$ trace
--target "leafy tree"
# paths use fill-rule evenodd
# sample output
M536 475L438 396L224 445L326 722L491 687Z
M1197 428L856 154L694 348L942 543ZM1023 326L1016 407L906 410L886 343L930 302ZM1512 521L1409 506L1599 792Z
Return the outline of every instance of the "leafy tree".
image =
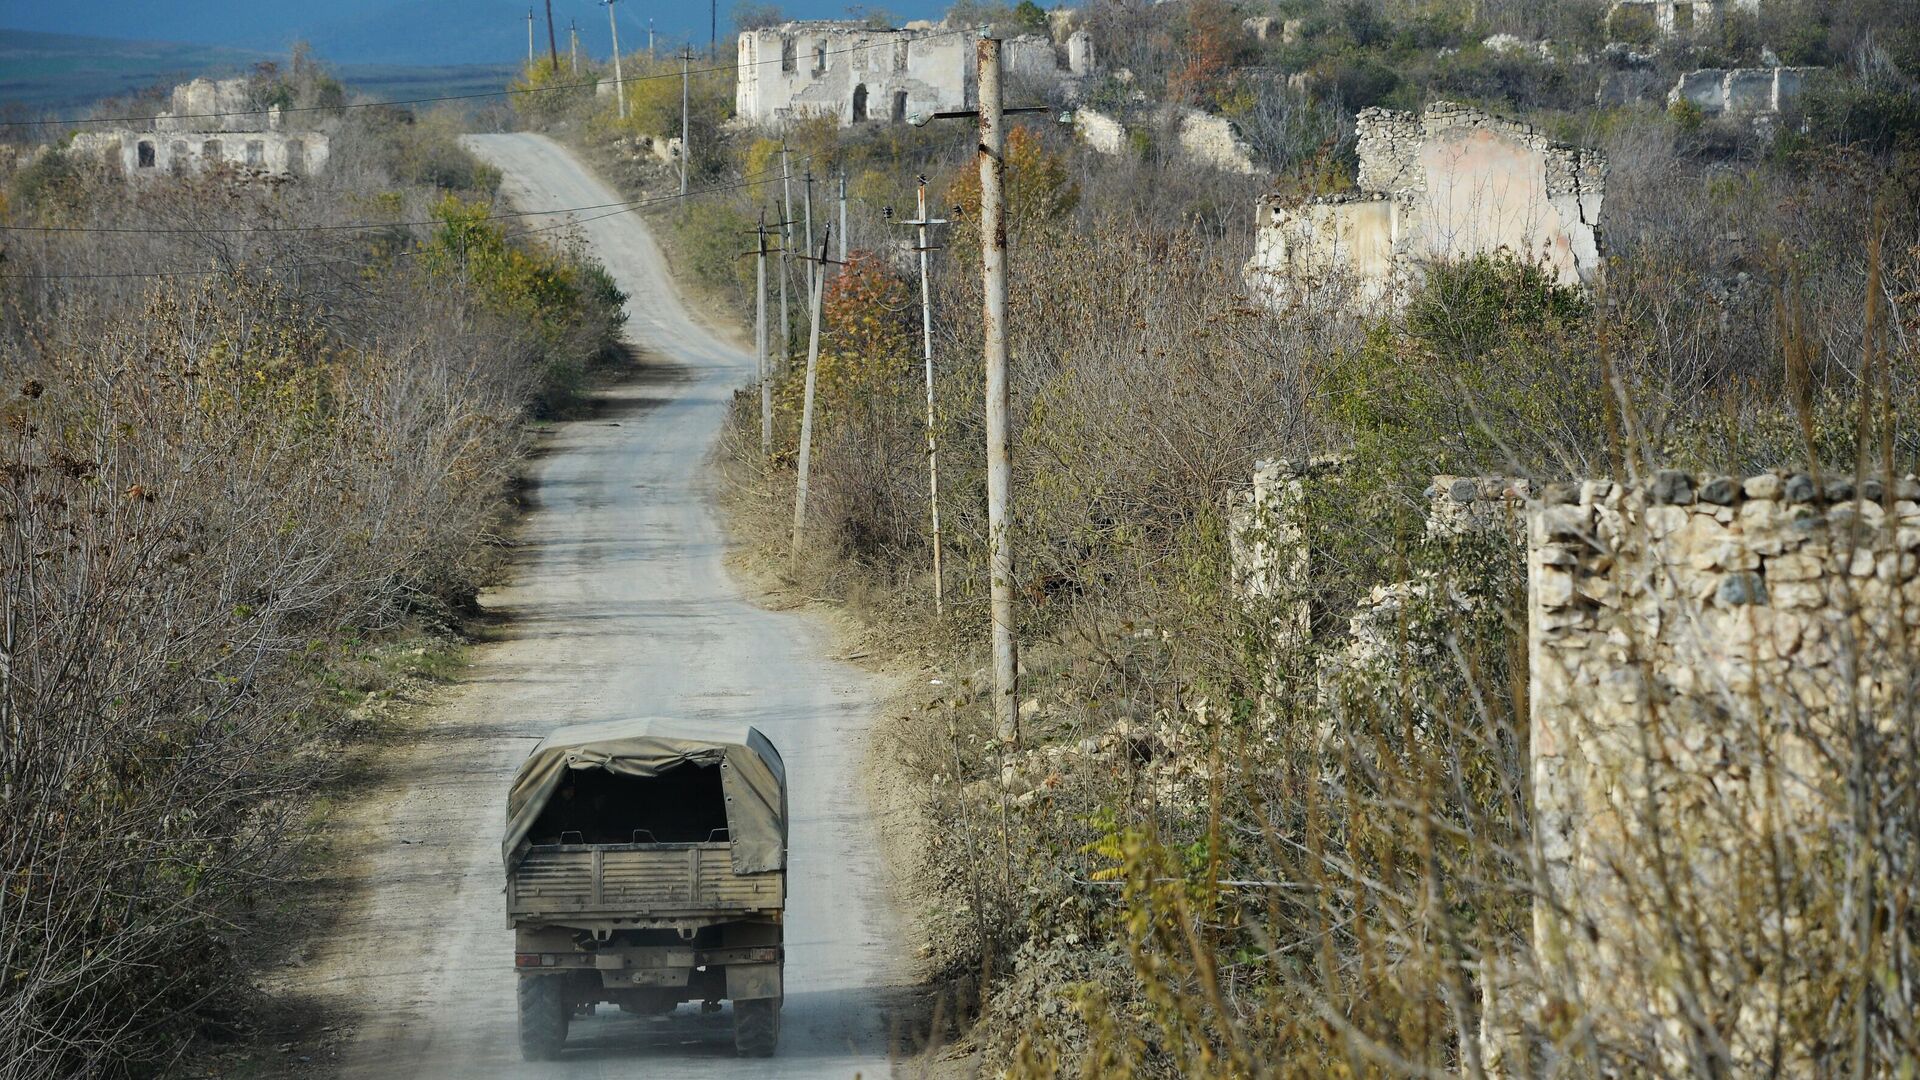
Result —
M1046 12L1032 0L1022 0L1013 10L1013 22L1023 33L1046 34L1050 32L1050 23Z

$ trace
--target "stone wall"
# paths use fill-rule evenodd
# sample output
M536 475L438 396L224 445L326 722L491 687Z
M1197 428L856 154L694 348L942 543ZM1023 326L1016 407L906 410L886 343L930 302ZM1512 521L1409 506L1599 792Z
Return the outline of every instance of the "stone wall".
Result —
M1267 196L1259 206L1261 234L1245 271L1251 289L1272 303L1286 303L1333 277L1349 277L1364 295L1393 295L1418 275L1421 264L1504 250L1548 268L1563 285L1591 283L1600 270L1598 222L1604 193L1604 159L1596 152L1553 142L1535 128L1453 103L1435 102L1420 115L1374 108L1358 114L1358 192L1302 202Z
M859 23L821 21L795 23L743 32L739 37L736 114L744 120L769 125L809 115L830 115L844 125L869 121L899 122L914 114L966 109L976 102L974 35L871 29Z
M842 126L868 122L903 122L914 115L971 108L977 100L975 34L914 29L874 29L857 22L811 21L742 32L739 37L736 115L755 124L775 124L810 115L834 116ZM1091 35L1083 30L1071 34L1063 51L1046 36L1026 35L1003 42L1002 69L1010 84L1031 91L1048 89L1093 72L1095 61Z
M1223 171L1251 175L1260 172L1253 159L1251 150L1227 118L1191 108L1178 110L1176 119L1178 143L1188 159L1196 163Z
M1681 37L1710 33L1718 29L1729 11L1756 12L1760 0L1617 0L1609 10L1607 23L1610 34L1617 36L1628 31L1629 20L1650 22L1657 35L1664 37Z
M123 129L79 133L72 140L73 153L98 160L130 179L199 175L219 166L244 174L286 177L316 175L325 169L331 153L328 135L314 131L202 131L146 132Z
M1912 765L1873 749L1912 731L1916 635L1920 633L1920 481L1908 476L1891 487L1776 473L1741 479L1663 473L1639 488L1602 481L1554 486L1529 510L1528 588L1532 770L1536 837L1547 892L1536 903L1534 946L1547 1010L1578 1009L1603 1043L1632 1048L1683 1074L1697 1068L1703 1039L1717 1040L1736 1073L1765 1066L1779 1016L1819 1016L1829 1004L1819 980L1849 969L1851 917L1820 905L1845 882L1857 837L1848 790L1850 762L1875 782L1884 770ZM1816 1036L1788 1025L1785 1052L1788 1076L1817 1072Z
M1773 67L1741 69L1702 69L1683 74L1667 96L1669 105L1687 102L1709 117L1723 114L1753 116L1777 113L1792 105L1804 88L1807 76L1818 68Z

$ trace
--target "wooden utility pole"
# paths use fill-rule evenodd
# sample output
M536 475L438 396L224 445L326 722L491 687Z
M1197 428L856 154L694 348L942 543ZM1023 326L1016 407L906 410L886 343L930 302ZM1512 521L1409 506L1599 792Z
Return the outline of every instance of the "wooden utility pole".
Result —
M609 13L615 79L617 106L617 115L622 119L627 118L627 111L624 90L624 84L614 7L616 0L602 0Z
M570 66L572 75L577 76L579 71L578 54L578 48L579 40L577 24L575 20L570 19Z
M762 208L757 229L756 308L756 344L760 385L760 436L763 460L770 456L772 435L771 374L769 368L767 314L767 251L765 213Z
M1009 386L1006 330L1007 288L1001 40L989 37L977 41L979 107L978 162L981 191L981 234L983 274L983 317L990 593L994 688L993 713L999 739L1015 747L1020 743L1018 708L1017 657L1013 608L1014 564L1010 534L1012 493L1009 436Z
M916 219L905 223L916 227L920 276L923 331L923 360L925 381L927 454L929 474L929 499L935 610L936 618L944 615L942 538L939 515L939 493L930 281L929 254L933 249L930 240L930 226L947 222L929 217L926 192L927 180L924 176L919 178Z
M688 192L688 159L690 155L689 122L689 75L692 52L689 44L683 51L681 58L683 62L682 125L682 139L680 151L680 195L685 196Z
M547 24L549 35L550 61L554 74L558 72L557 47L551 5L551 0L545 0L545 8Z
M805 518L810 466L810 450L822 316L822 302L824 287L824 274L816 274L812 280L810 340L804 382L802 422L799 443L794 518L789 562L797 561ZM827 260L828 238L823 236L818 259L823 263Z

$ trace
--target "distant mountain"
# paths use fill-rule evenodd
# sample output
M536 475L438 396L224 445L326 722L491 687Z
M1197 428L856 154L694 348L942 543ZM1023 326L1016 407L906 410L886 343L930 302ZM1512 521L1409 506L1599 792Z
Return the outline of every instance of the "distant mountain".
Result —
M285 54L158 41L135 41L0 29L0 109L75 110L109 99L167 87L201 75L215 78L243 74L260 61L286 62ZM427 65L359 63L328 65L353 93L377 99L405 100L501 90L517 71L513 63Z

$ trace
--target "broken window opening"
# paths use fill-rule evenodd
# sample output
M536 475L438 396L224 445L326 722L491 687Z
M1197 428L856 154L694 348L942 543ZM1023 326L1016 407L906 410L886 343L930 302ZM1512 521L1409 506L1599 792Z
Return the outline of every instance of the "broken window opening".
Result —
M211 139L204 143L202 149L202 155L208 162L220 162L223 158L223 145L221 140Z
M1688 33L1694 28L1695 20L1695 9L1692 4L1680 3L1673 6L1673 29L1675 33Z
M170 162L171 170L174 175L182 175L186 173L189 162L189 148L184 140L174 140L170 146Z
M142 140L137 143L137 167L144 169L154 168L156 164L156 148L152 141Z
M907 116L908 96L907 92L902 90L893 92L890 115L893 123L905 123Z
M246 145L246 164L253 166L260 166L264 164L264 142L260 140L249 140Z
M824 73L826 69L827 49L825 43L821 42L816 44L814 51L814 74L818 75Z
M529 834L535 844L566 843L611 844L637 843L695 843L727 839L726 801L719 766L681 765L652 778L623 775L596 768L568 770L560 785L550 797Z
M781 49L781 65L783 72L791 73L795 71L797 66L795 41L790 37L783 37Z
M857 124L867 120L868 89L864 84L859 84L854 89L852 99L852 121Z
M287 145L287 168L289 173L296 176L306 176L306 148L303 140L295 139L289 141Z

